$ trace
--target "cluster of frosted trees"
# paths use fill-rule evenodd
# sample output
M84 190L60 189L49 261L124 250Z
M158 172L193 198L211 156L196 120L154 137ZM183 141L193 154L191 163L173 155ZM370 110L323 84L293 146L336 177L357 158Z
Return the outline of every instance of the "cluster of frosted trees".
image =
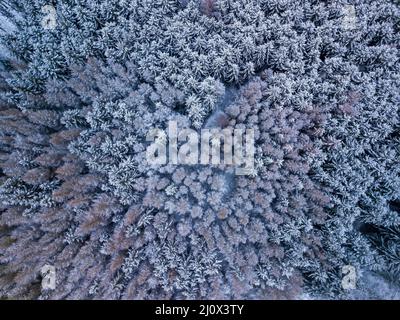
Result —
M0 6L1 16L15 29L3 33L2 46L8 53L1 56L0 141L0 296L7 298L56 299L197 299L293 299L305 296L339 298L375 297L370 290L377 282L390 288L399 285L400 261L399 36L400 7L395 1L373 0L342 2L309 0L117 0L50 3L56 9L55 28L43 27L45 0L12 1ZM252 128L255 132L255 171L249 176L236 176L231 165L149 165L146 161L146 135L152 127L165 128L171 119L181 127ZM342 287L342 267L352 265L358 274L357 291L350 292ZM41 269L45 264L54 266L58 275L55 290L41 288Z

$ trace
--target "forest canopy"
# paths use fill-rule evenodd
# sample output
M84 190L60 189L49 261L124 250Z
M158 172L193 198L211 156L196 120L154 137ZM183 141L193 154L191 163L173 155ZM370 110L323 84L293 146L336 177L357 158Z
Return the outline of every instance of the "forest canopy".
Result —
M0 299L400 299L400 62L400 4L394 0L104 0L2 0L0 10ZM166 163L150 166L146 161L146 137L151 128L167 129L169 121L175 121L180 128L254 130L254 170L248 175L236 175L232 166L221 164L194 165ZM56 282L53 288L43 287L43 266L55 268ZM349 275L356 275L346 286Z

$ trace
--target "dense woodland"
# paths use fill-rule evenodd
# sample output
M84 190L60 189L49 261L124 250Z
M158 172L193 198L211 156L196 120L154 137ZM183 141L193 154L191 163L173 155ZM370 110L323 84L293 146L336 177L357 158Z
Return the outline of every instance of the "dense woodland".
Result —
M400 4L395 0L91 0L2 0L0 6L0 298L7 299L400 299ZM256 169L250 176L237 176L230 165L149 165L146 161L146 135L152 127L165 128L171 119L183 127L254 128ZM41 268L48 263L57 269L56 289L43 289ZM353 265L357 272L357 288L349 291L342 287L343 267ZM55 28L45 28L46 4L56 8Z

